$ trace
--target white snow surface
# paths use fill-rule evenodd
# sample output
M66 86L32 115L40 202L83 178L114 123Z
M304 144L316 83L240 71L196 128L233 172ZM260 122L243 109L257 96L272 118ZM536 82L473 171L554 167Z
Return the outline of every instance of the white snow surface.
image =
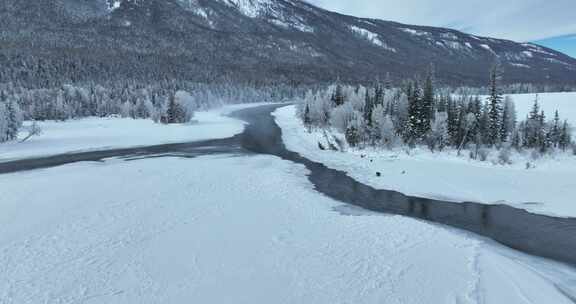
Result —
M357 26L351 25L349 28L355 33L364 39L365 39L372 43L389 51L393 52L397 52L396 48L391 47L383 41L381 39L379 34L375 33L363 28Z
M81 163L54 168L0 176L0 302L4 304L71 303L143 304L150 303L408 303L572 303L552 283L562 285L574 277L574 270L562 265L526 256L463 232L399 216L381 215L354 210L315 192L305 178L306 170L300 166L268 156L232 157L222 155L194 159L160 158L131 161L110 160L104 163Z
M430 36L430 33L425 31L423 31L407 28L399 28L400 30L413 35L416 36Z
M323 151L318 148L318 142L326 142L323 133L319 131L307 132L302 123L295 115L295 105L278 109L274 114L277 122L282 129L284 141L288 149L312 160L323 163L329 167L343 171L355 179L378 189L394 190L409 195L458 202L469 201L490 204L508 204L534 213L565 217L576 217L576 158L568 153L538 160L535 168L527 170L524 159L516 159L514 165L502 165L470 160L467 154L460 156L455 152L431 153L425 149L415 149L408 154L402 150L389 151L381 149L350 150L345 152ZM556 105L569 105L562 101L561 95L572 96L574 94L550 94L551 97L541 97L548 102L544 109L554 109ZM525 113L531 106L528 96L516 99L519 113ZM575 103L566 108L560 108L561 113L571 113L576 107ZM381 177L376 176L376 172L381 172ZM575 116L569 116L573 121ZM531 159L528 154L525 159ZM497 158L497 154L490 157Z
M40 135L22 143L16 141L14 142L0 144L0 162L15 159L52 155L73 152L119 148L205 140L231 137L242 132L244 128L244 122L225 116L229 113L244 108L256 106L261 104L242 104L226 106L208 111L195 112L194 121L188 124L166 125L155 123L151 119L110 118L88 118L62 122L56 121L38 122L44 132ZM22 132L20 138L26 137L26 132Z
M559 110L561 120L566 119L574 127L576 127L576 92L563 92L559 93L551 93L529 94L516 94L508 95L512 98L516 105L517 115L519 120L525 119L531 110L535 99L538 98L541 109L545 112L547 119L553 119L555 110Z
M271 9L275 5L274 1L270 0L227 0L227 3L237 8L240 12L249 17L253 18L257 17L264 12Z

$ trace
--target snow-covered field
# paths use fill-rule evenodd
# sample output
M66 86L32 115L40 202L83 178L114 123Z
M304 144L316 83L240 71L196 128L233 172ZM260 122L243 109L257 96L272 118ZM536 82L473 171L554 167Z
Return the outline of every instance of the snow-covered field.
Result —
M283 131L283 139L288 149L299 153L309 159L323 163L330 167L344 171L359 181L380 189L395 190L409 195L453 201L468 201L492 204L497 203L505 203L537 213L576 218L576 157L569 154L538 160L535 168L526 170L526 162L519 160L513 165L505 166L470 160L466 155L459 157L454 153L433 154L425 150L415 150L409 155L403 151L368 150L341 152L323 151L318 148L318 141L322 141L323 136L321 132L307 133L301 122L295 116L295 106L289 106L277 110L275 114L277 122ZM540 96L545 109L552 109L563 104L560 97L564 94ZM528 112L532 101L526 96L522 96L517 103L519 113ZM567 106L560 109L561 113L571 113L576 107L576 101L571 107ZM381 177L376 176L377 171L382 173ZM576 112L570 118L574 121Z
M542 110L544 111L548 119L552 119L556 110L560 111L561 118L562 120L566 119L572 126L576 126L576 92L566 92L562 93L542 93L538 94L538 100ZM536 94L514 94L509 96L512 98L516 105L517 115L520 120L525 119L531 110L536 98Z
M344 206L315 192L305 177L304 167L268 156L232 157L221 155L194 159L158 158L127 162L112 159L103 163L81 163L37 171L0 175L0 304L73 303L141 304L150 303L508 303L573 303L560 292L570 292L570 280L576 278L574 270L562 265L523 255L472 235L445 227L403 217L368 213Z
M261 104L241 104L225 106L221 108L195 113L194 122L189 124L181 125L164 125L155 123L148 119L110 118L90 118L58 122L51 121L39 123L43 130L42 136L33 137L24 143L16 142L0 144L0 161L81 151L141 146L204 140L230 137L243 131L245 122L225 116L229 113L244 108L256 106ZM26 135L23 131L22 138Z

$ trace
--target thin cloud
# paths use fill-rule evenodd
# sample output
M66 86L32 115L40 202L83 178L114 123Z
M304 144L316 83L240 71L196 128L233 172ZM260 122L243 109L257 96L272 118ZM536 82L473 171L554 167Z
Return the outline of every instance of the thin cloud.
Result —
M403 0L401 4L394 0L307 0L311 3L332 10L352 15L395 21L411 24L448 27L465 31L473 34L522 41L530 41L576 33L576 0L504 0L445 0L441 1L421 0Z

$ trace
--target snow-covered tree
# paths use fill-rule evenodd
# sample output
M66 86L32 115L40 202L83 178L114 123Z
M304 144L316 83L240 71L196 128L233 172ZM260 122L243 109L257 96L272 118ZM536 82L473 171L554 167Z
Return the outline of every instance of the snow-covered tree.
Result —
M507 142L510 136L516 125L517 121L516 114L515 105L513 101L510 96L506 96L504 100L504 107L502 117L502 123L500 137L500 142Z
M332 101L334 104L334 106L340 106L344 104L346 98L345 97L343 90L343 86L339 83L335 86L334 92L332 96Z
M559 141L559 148L565 151L567 149L572 145L572 135L570 127L567 121L564 121L564 122L561 129Z
M180 90L175 93L175 99L176 103L180 105L184 113L183 122L190 122L194 116L194 112L198 109L197 103L194 97L187 91Z
M502 105L503 97L500 91L499 84L501 80L501 67L497 62L492 69L490 75L490 94L488 98L488 121L487 130L486 143L493 145L497 144L501 141L502 135L502 117L503 107Z
M167 124L182 123L186 122L186 113L184 108L177 100L175 94L169 96L169 99L166 113L162 120L162 122Z
M3 142L8 141L8 135L7 137L8 129L8 113L6 108L6 104L4 102L0 102L0 143Z
M431 151L439 150L442 151L449 143L448 127L447 124L448 116L446 112L438 112L433 122L431 128L426 137L427 144Z
M348 124L345 131L345 137L348 144L352 147L358 147L363 140L365 127L365 122L363 118L363 114L359 112L354 111L352 115L352 119Z
M490 95L484 102L479 96L467 95L471 91L463 90L458 96L444 89L435 90L432 80L427 79L422 89L416 80L407 82L404 89L391 88L382 90L378 85L374 88L365 88L361 86L347 86L340 84L313 93L309 92L298 106L298 115L307 127L312 125L324 129L324 132L337 132L344 136L351 147L379 146L388 149L402 145L412 146L426 144L431 150L436 151L450 147L457 150L459 155L462 150L470 150L470 156L475 159L485 160L497 148L501 163L507 163L514 147L518 151L527 148L540 153L551 151L555 148L568 149L572 146L571 128L567 123L561 124L559 113L556 114L553 121L548 122L536 99L532 110L524 121L517 122L515 106L511 96L503 97L499 87L500 76L498 65L491 70L491 86L489 90ZM341 100L342 104L336 106L335 100ZM342 100L337 96L345 96Z
M357 114L351 102L347 102L335 108L330 112L330 125L335 128L341 132L345 132L352 121L356 118Z
M9 100L5 103L6 113L7 127L5 136L7 141L17 139L19 131L22 125L23 119L21 111L19 106L17 102L13 100Z

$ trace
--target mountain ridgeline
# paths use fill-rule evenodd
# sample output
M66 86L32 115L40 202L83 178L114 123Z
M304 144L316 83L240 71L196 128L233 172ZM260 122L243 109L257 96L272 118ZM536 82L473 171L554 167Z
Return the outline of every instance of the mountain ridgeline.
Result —
M174 79L203 82L218 81L238 81L258 83L310 84L328 82L339 78L346 82L365 83L389 75L396 81L424 73L434 63L437 78L445 84L477 86L487 84L489 67L498 59L505 70L505 83L559 84L576 85L576 60L559 52L534 44L474 36L450 29L407 25L393 22L347 16L324 10L299 0L3 0L0 5L0 83L12 82L29 87L49 87L71 82L106 82L118 80L155 81Z

